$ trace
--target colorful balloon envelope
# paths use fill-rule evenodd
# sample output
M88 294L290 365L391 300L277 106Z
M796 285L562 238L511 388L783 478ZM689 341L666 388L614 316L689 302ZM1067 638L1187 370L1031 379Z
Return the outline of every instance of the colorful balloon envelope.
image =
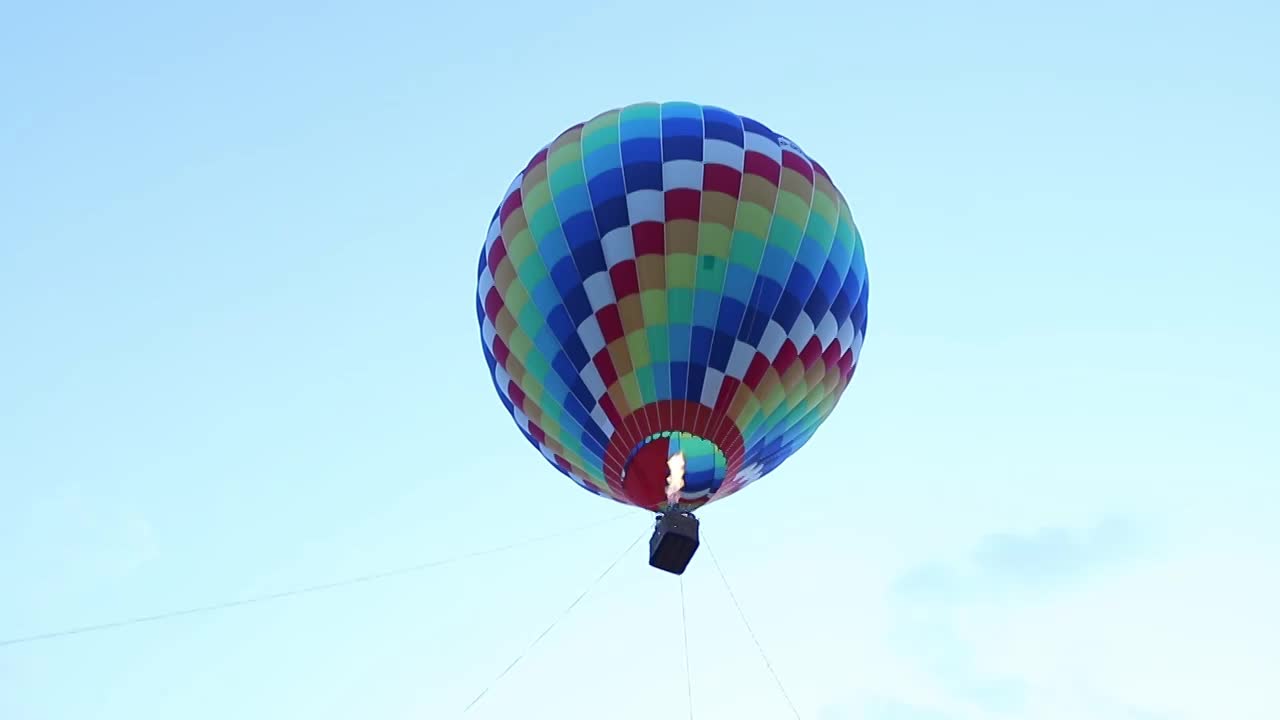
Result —
M644 103L610 111L567 130L536 154L514 180L493 217L479 262L477 308L485 354L498 395L527 439L560 471L591 492L651 510L689 510L726 496L770 472L805 444L836 405L855 371L866 327L868 286L863 247L848 205L824 169L792 142L762 124L723 109L688 103ZM670 462L678 454L684 458L683 486L668 499Z

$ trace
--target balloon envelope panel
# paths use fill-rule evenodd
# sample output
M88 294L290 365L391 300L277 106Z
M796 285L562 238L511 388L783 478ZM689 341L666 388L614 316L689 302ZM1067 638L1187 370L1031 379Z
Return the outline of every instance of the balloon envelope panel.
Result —
M866 328L867 276L862 244L847 203L823 168L793 143L762 124L719 108L688 103L644 103L610 111L565 131L530 160L511 185L492 219L478 267L477 312L486 357L498 395L525 436L556 468L586 489L615 500L656 510L666 505L667 458L680 451L687 461L680 506L691 508L724 497L768 473L806 443L837 403L854 373Z

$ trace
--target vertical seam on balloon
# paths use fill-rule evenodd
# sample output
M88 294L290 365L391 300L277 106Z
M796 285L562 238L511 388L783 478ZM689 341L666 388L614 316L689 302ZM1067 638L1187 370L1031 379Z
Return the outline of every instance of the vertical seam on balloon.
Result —
M549 152L547 159L547 182L551 197L550 205L556 216L558 225L563 231L565 219L561 210L557 203L557 195L555 192L551 176L551 157ZM566 234L563 238L565 248L568 254L569 259L573 266L578 282L580 283L585 280L581 267L577 265L574 249ZM576 129L578 133L578 137L576 142L568 141L563 142L565 147L576 145L578 154L581 156L582 129L586 126L583 124L569 129L562 133L557 139L558 141L562 140L568 135ZM578 330L578 325L573 322L573 318L567 304L567 299L557 288L557 292L560 294L562 307L564 308L565 312L573 326L572 333L578 336L579 342L581 340ZM581 405L583 410L590 414L586 407L573 393L572 387L569 390L569 397L566 397L566 403L572 402L568 399L571 397ZM577 370L578 376L577 381L585 383L582 379L582 374L585 370L585 367ZM583 434L588 434L588 428L579 425L579 431ZM566 339L560 339L561 352L565 350ZM583 172L584 191L586 190L585 185L585 172ZM565 408L566 413L569 410ZM581 160L579 164L581 168Z
M555 421L563 432L584 431L583 427L571 416L566 420L563 416L567 410L564 398L554 398L546 384L546 378L542 378L539 384L543 390L538 403L530 396L526 396L525 400L526 404L533 404L537 412L543 433L547 434L546 420L553 412L557 414ZM578 452L564 442L564 438L550 435L549 439L561 448L559 452L563 453L568 461L572 462L575 456L581 466L577 469L587 473L590 466L589 457ZM547 367L551 367L551 361L555 358L547 358L533 341L530 337L530 354L540 356ZM522 363L525 367L527 374L531 374L527 357ZM534 415L524 408L525 415L530 416ZM556 466L557 470L564 472L563 468ZM592 482L599 489L603 489L598 485ZM528 293L527 287L521 282L522 287L526 287ZM589 481L583 477L583 481ZM521 385L522 391L525 386Z
M614 145L617 155L617 168L622 180L622 191L623 210L626 215L626 231L631 247L632 270L638 284L638 267L636 263L635 242L628 199L628 190L622 146L623 140L623 118L626 107L620 107L615 110L614 124L616 132L616 141ZM615 300L615 309L618 313L618 321L621 328L620 339L624 348L629 346L628 329L622 314L621 297L610 271L610 284ZM627 420L638 408L631 407L628 400L627 407L618 409L620 424L615 429L615 437L626 437L631 431L627 427ZM639 408L644 406L644 389L640 382L640 374L632 361L630 375L635 384L639 398ZM605 455L617 458L619 466L625 469L626 458L624 449L615 449L612 437ZM620 393L626 398L626 376L615 366L614 371L619 374L618 383ZM613 363L612 352L608 351L608 342L605 349ZM606 479L608 474L608 458L606 458L605 467ZM619 472L619 485L622 480Z
M822 413L821 402L815 403L813 407L806 410L802 408L814 400L823 389L831 369L826 367L824 363L824 369L822 375L806 393L803 399L783 417L777 435L780 442L787 442L786 437L798 438L797 427L801 435L807 431L806 427L815 415ZM834 184L828 178L833 191L837 194L835 198L837 215L833 238L833 250L838 237L840 224L842 220L841 214L848 208L847 203ZM848 266L844 268L840 284L837 288L837 292L844 287L850 273L855 271L856 267L854 260L857 252L851 252ZM797 449L808 440L800 441L793 441L793 450ZM837 388L833 390L838 398L842 390ZM851 211L849 222L851 228L854 227ZM839 327L842 321L832 316ZM839 338L832 338L832 344L836 343ZM823 348L824 354L830 347ZM825 313L830 314L830 306ZM798 415L795 410L802 410ZM815 286L814 293L819 289Z
M774 220L776 216L778 203L781 193L781 181L779 176L778 186L775 188L775 192L773 204L769 217L769 226L765 233L765 237L761 238L762 242L762 248L759 263L762 264L769 245L769 238L772 234L772 228ZM737 336L742 332L742 327L750 313L750 303L751 299L755 294L755 288L760 284L760 266L755 267L756 279L751 292L748 296L746 306L738 328L734 334L734 341L735 347L737 342ZM743 435L742 440L742 460L739 466L745 466L748 460L747 453L748 448L747 444L748 440L746 436L746 428L735 419L733 421ZM746 135L745 122L743 122L744 175L742 183L745 184L745 155L747 151L746 146ZM717 434L721 426L730 413L726 410L716 427ZM739 383L739 389L745 386L745 383ZM777 135L771 128L769 132ZM776 144L776 137L774 141Z
M741 115L737 115L742 132L743 165L740 178L738 203L735 209L735 225L731 235L730 257L732 257L733 238L737 235L737 223L741 207L744 201L741 195L745 187L746 173L747 134L745 118ZM746 428L731 416L730 408L726 408L712 428L712 436L719 435L721 428L726 420L732 423L741 434L741 459L738 472L747 462ZM759 272L757 267L755 279L744 303L743 312L738 324L731 336L731 354L736 348L738 337L750 311L750 301L755 292L755 287L759 280ZM765 237L759 239L762 244L761 261L767 248L767 239L770 232L778 198L776 193L773 206L769 218L770 226L765 233ZM741 392L744 384L742 379L735 378L737 385L734 394ZM730 482L727 466L725 482ZM711 502L719 492L718 490L707 502ZM723 304L724 294L722 290L721 299L721 308ZM728 266L725 281L727 283ZM730 405L734 402L731 397Z
M742 192L745 186L746 172L746 137L747 133L743 116L735 113L735 117L738 119L742 134L743 165L740 171L739 186L739 194L735 208L735 214L734 227L731 231L729 256L726 260L726 274L722 286L719 306L717 310L717 319L723 306L725 282L727 284L728 268L738 227L737 224L740 210L743 203ZM731 419L729 410L728 408L721 414L713 426L710 435L717 436L726 419L730 419L741 433L744 429L736 423L736 419ZM740 333L742 324L745 320L749 309L750 298L754 291L754 282L752 292L748 295L739 324L731 336L732 344L730 350L731 354L736 345L738 332ZM745 436L743 440L744 462L745 460ZM741 388L741 380L734 379L739 383L738 388ZM766 238L761 238L762 243L766 242ZM709 501L714 500L715 493ZM728 480L726 467L726 481ZM739 389L734 389L736 394ZM775 208L777 200L775 196ZM772 214L769 221L772 222Z
M659 367L649 339L655 330L660 329L667 335L666 374L663 384L670 386L670 348L669 333L665 327L656 324L656 320L644 307L643 301L645 290L640 281L640 253L634 251L638 287L637 300L640 307L642 325L640 329L643 341L648 345L648 363L644 368L632 367L639 384L642 368L647 374L654 393L652 398L642 398L642 405L633 411L640 413L636 421L641 428L640 437L631 439L642 444L648 433L663 431L668 423L663 412L666 404L659 390ZM663 166L664 148L662 126L662 116L663 102L650 103L656 111L656 131L654 136L658 143L658 162L660 177L658 192L660 206L662 210L661 220L657 223L663 234L663 251L661 256L662 284L654 295L663 302L662 314L666 316L665 325L669 326L669 320L666 293L666 237L665 186ZM646 408L651 407L652 414L657 420L657 428L648 427ZM635 241L633 220L632 225L633 248ZM627 449L620 448L620 452L626 455ZM621 471L625 472L626 458ZM625 156L620 163L625 166ZM621 141L619 147L621 157Z
M519 388L524 396L523 401L516 401L506 389L502 390L504 396L510 400L514 409L518 409L526 417L529 422L533 422L533 415L537 414L539 422L542 420L541 407L535 404L527 391L526 384L522 382L513 375L505 362L501 365L503 372L509 377L509 382ZM496 291L498 291L504 307L509 313L510 309L506 307L506 297L511 286L504 288L499 288L497 284L497 279L489 268L486 267L481 277L488 275L489 279L493 284ZM502 231L501 224L500 214L501 208L492 221L498 223L498 230L493 241L495 245L499 242L503 244L505 252L509 253L509 240ZM525 174L522 170L516 177L512 184L512 191L507 193L504 197L503 203L513 194L521 194L521 184ZM488 321L493 325L495 337L503 339L509 347L514 337L502 338L496 323L496 321ZM518 274L514 272L514 264L513 267L513 284L516 283L520 284L522 288L527 288ZM543 442L537 441L529 437L531 443L533 443L541 453L545 446ZM517 322L512 332L520 332L527 337L527 334L522 326ZM526 403L533 404L538 413L530 413L528 408L525 407ZM527 361L520 361L526 372L528 376L528 365ZM541 356L541 351L534 345L532 350ZM516 420L514 412L512 412L513 420ZM486 248L486 256L488 252L491 248ZM521 208L520 212L523 218L523 211ZM496 374L494 378L496 386ZM530 339L532 346L532 339Z
M746 131L742 116L736 113L728 112L739 122L739 128L742 134L742 145L743 161L739 170L739 183L734 205L734 219L732 225L729 229L729 242L725 259L725 271L720 283L720 290L718 294L716 314L717 328L713 328L712 342L714 347L714 334L718 327L718 321L722 310L725 293L725 289L734 242L737 232L737 225L742 202L742 194L745 176ZM728 409L718 418L714 418L714 403L712 404L713 420L708 433L709 439L717 437L725 419L729 414ZM728 449L720 448L726 455L726 476L721 479L721 485L728 480ZM719 486L708 495L707 503L713 502L719 490ZM730 337L735 345L737 331ZM727 376L727 365L725 371L720 371L723 377ZM723 392L723 379L722 377L721 390ZM729 351L733 350L732 343ZM732 421L736 428L736 421ZM711 359L709 354L708 363Z
M736 230L738 211L741 204L741 194L743 182L743 168L739 168L739 184L737 193L734 198L734 216L730 226L727 230L729 235L726 255L723 259L724 271L721 276L716 295L716 311L714 316L718 322L724 296L724 289L728 271L729 258L731 254L734 234ZM706 164L705 147L707 130L706 108L702 107L703 120L704 156L703 185L699 213L699 230L701 234L702 209L706 202L707 195L706 180ZM703 362L704 367L709 371L712 352L715 341L716 326L711 326L711 338L706 357ZM742 149L745 157L745 129L742 125L741 116L725 111L738 121L740 129L743 133L744 137ZM716 433L708 431L707 440L713 444L722 454L727 450L716 445L712 439ZM714 427L717 431L720 423L713 420L708 425L708 430ZM719 488L712 487L708 497L709 503ZM698 249L701 258L702 243L700 235ZM697 314L697 302L695 294L694 315ZM709 407L713 414L715 405L714 401ZM721 388L724 384L723 380L724 372L717 370L722 375ZM727 455L726 457L726 475L727 473ZM720 478L721 484L726 479ZM706 382L704 372L704 388Z
M756 444L759 448L766 448L768 439L767 424L764 419L771 413L764 408L768 397L764 392L770 389L765 380L771 371L777 378L776 391L785 394L786 390L781 376L773 365L773 359L769 359L770 365L764 369L765 376L752 392L756 402L751 415L743 420L744 427L758 426ZM797 253L792 255L792 265L786 272L786 276L781 283L778 297L770 307L755 320L763 324L762 334L768 331L769 325L775 322L773 317L779 303L786 292L788 283L798 261L798 247ZM776 226L776 219L783 189L782 176L785 169L785 157L788 150L778 141L780 156L778 199L775 203L775 222L771 224L769 238L766 242L766 248L774 242L773 230ZM760 271L761 277L766 275L763 269L764 259L762 255Z
M615 424L608 444L604 449L602 470L605 474L605 480L608 480L608 471L604 469L608 464L609 455L618 455L616 451L612 451L613 443L613 437L622 432L621 423L634 411L634 407L614 407L618 412L618 419L620 423ZM622 110L618 108L616 121L613 126L617 128L618 140L614 145L618 150L618 172L622 173L622 202L626 205L626 172L622 168ZM601 249L603 255L604 234L600 230L600 220L595 213L595 201L591 205L591 219L595 224L595 233L600 237ZM618 292L613 283L613 274L608 272L608 261L605 261L605 274L609 275L609 291L613 296L613 303L614 309L618 309ZM585 146L581 153L582 177L586 178L586 190L589 198L591 193L590 178L586 176L586 154ZM605 342L603 353L609 357L609 363L613 363L613 358L608 349L608 342ZM625 397L626 393L622 386L622 378L617 378L618 387ZM627 227L630 232L631 214L629 209L627 215ZM626 346L626 328L623 324L622 341ZM586 139L585 132L579 143L580 147ZM603 113L592 119L598 119L609 113ZM586 128L592 121L588 120L582 127ZM618 322L621 322L622 314L618 312ZM639 384L639 375L637 375L635 384ZM605 388L605 397L608 397L608 388ZM625 457L619 459L625 464ZM636 241L632 240L632 248ZM641 402L645 398L641 394ZM634 365L631 372L635 372ZM613 372L617 373L616 367Z
M701 235L702 213L705 189L706 161L705 149L706 137L705 114L701 105L696 105L700 128L699 138L700 176L698 191L699 204L698 217L695 223L695 246L692 258L693 266L692 286L689 290L690 296L689 305L688 342L689 352L685 358L686 370L684 402L680 409L681 418L680 423L682 430L692 433L687 424L687 412L689 405L695 402L691 399L692 391L690 384L693 377L693 366L694 362L692 341L694 333L694 320L697 297L697 280L699 252L701 244ZM701 394L701 388L699 388L699 398Z
M535 402L526 391L526 387L524 383L519 382L516 378L511 376L509 369L504 363L503 369L510 379L510 381L518 387L525 394L524 401L518 403L507 394L508 399L512 401L513 407L519 408L520 412L526 416L532 423L532 414L525 406L526 403L533 404L537 410L537 414L540 421L545 425L546 408L541 404ZM512 284L518 283L530 297L530 302L533 302L532 294L524 283L522 278L520 277L513 264L513 273ZM521 171L517 176L517 180L513 183L514 187L513 192L520 194L523 198L523 182L526 176L525 172ZM509 253L509 239L501 232L501 222L499 219L499 230L495 240L503 243L505 249ZM552 449L546 445L545 441L533 441L540 453L545 449L550 450ZM527 228L529 227L528 217L524 210L523 202L518 210L521 215ZM531 353L541 356L541 351L533 342L533 338L529 337L531 349ZM564 443L558 438L551 438L555 443L561 446L561 451L568 455L569 448L564 447ZM528 336L523 327L517 321L514 329ZM527 358L520 360L528 375L529 373ZM545 383L539 383L543 388L543 400L548 398L546 391ZM548 458L548 461L559 471L564 473L564 470L558 466ZM493 276L491 271L487 271L491 280L497 281ZM499 291L504 300L504 310L505 308L505 292ZM583 461L587 459L579 455L578 460ZM586 478L582 478L582 482L589 482ZM540 428L545 435L546 428ZM508 193L504 200L511 195L513 193ZM495 336L497 333L497 328L495 324ZM531 238L533 232L530 228ZM509 342L511 338L505 339ZM573 478L572 473L569 477ZM495 288L497 288L496 281ZM508 261L510 264L509 256ZM585 465L585 462L581 464Z
M849 266L845 273L845 281L841 287L849 281L850 274L859 273L860 269L858 288L854 294L855 298L850 308L850 320L852 316L852 311L858 310L858 301L867 288L868 282L865 261L858 263L858 250L861 245L861 238L849 205L841 195L841 210L849 210L849 226L854 237L854 245L850 254ZM807 421L823 413L822 407L816 405L813 410L804 416L803 421ZM847 384L843 387L837 387L833 393L837 398L844 394ZM852 351L852 339L850 347L844 348L846 352ZM833 405L825 410L827 414L832 409ZM854 332L861 332L857 327ZM814 427L815 433L818 427Z
M842 216L845 211L849 213L848 223L854 235L854 241L848 266L844 269L843 280L839 287L844 288L853 274L857 273L858 267L856 250L860 242L851 210L843 196L838 195L836 233L838 237L839 224L845 220ZM803 424L810 424L815 417L825 417L825 413L829 414L834 406L834 402L824 409L820 403L810 411L804 413L796 419L790 427L781 429L779 437L784 437ZM842 395L845 387L837 387L832 392L832 396L837 399ZM809 391L805 398L819 391L822 385L820 380L817 385ZM860 297L865 283L865 277L859 284L856 296ZM770 454L769 461L773 461L784 449L780 449ZM808 441L808 437L803 442L795 443L793 450L797 449ZM851 310L856 309L856 299ZM818 430L815 425L812 431Z
M694 374L693 370L695 361L702 360L694 357L693 340L695 333L699 292L698 277L702 255L703 225L703 214L706 198L706 175L707 165L706 146L707 138L705 108L698 103L697 113L700 124L699 142L700 146L700 162L701 170L698 191L699 206L695 229L695 244L693 256L693 274L690 291L689 316L689 331L685 403L681 409L681 427L690 427L690 434L698 438L695 427L690 426L688 418L688 408L695 403L700 403L701 394L706 381L706 362L702 359L703 373L703 380L697 391L697 400L693 400L694 392L691 384ZM695 426L697 414L695 410Z
M547 192L550 197L548 205L555 216L559 227L563 227L563 222L556 204L555 194L551 178L551 159L552 149L574 128L570 128L560 133L547 147L547 153L544 161L546 173ZM572 387L566 388L568 394L560 402L561 417L559 423L563 429L565 425L565 417L576 426L581 433L586 431L569 412L568 406L571 402L570 398L576 399L572 392ZM560 299L559 305L571 319L564 295L556 285L552 275L553 267L547 267L548 276L557 295ZM564 243L569 259L574 265L575 270L581 279L581 272L577 266L567 237L564 237ZM538 237L534 238L540 256L544 258L544 267L546 264L546 257L543 253L543 244ZM555 336L554 331L551 335L555 338L561 352L565 350L564 340ZM527 214L525 214L526 222L532 235L532 224ZM556 373L555 368L551 365L551 372ZM523 203L520 212L525 213ZM563 447L564 443L562 439L560 443ZM521 190L523 195L523 184Z
M519 212L534 244L536 252L538 245L523 202L524 192L524 184L528 177L526 167L526 171L522 171L519 176L519 180L515 192L519 193L522 199L521 205L516 212ZM539 418L545 426L545 416L549 411L548 404L554 403L561 404L558 399L551 397L545 382L546 378L542 378L540 384L543 389L541 403L535 403L538 410ZM523 281L517 273L516 278L526 290L530 296L532 303L534 295L531 288L525 287ZM533 338L530 338L532 347L536 350L539 356L543 356L542 351L533 341ZM554 466L559 472L564 473L564 469L555 464L551 458L547 458L548 462ZM554 454L554 450L546 445L545 438L540 444L544 447L539 449L551 450ZM543 358L549 368L553 358L544 358ZM559 445L563 445L558 438L552 438ZM526 372L528 372L527 362L527 358L523 361L526 366ZM500 235L503 239L504 245L507 241L506 238ZM546 427L540 429L546 434ZM540 252L539 259L542 260ZM529 400L528 395L525 400ZM547 276L550 277L549 271ZM526 411L526 415L530 414Z
M811 159L805 153L797 151L792 153L803 160L809 166L811 171L815 176L815 180L810 182L810 191L809 206L801 236L792 265L783 284L783 292L770 310L770 318L769 322L773 322L773 316L797 267L802 267L800 253L803 248L805 240L809 237L814 211L814 204L818 191L816 180L817 171ZM766 425L777 417L784 417L796 406L787 406L788 400L785 396L785 386L783 386L784 394L784 400L778 407L764 416L763 420ZM783 429L774 426L774 433L766 432L763 439L766 443L770 440L770 436L779 437ZM800 313L805 314L804 307L807 303L808 296L801 305ZM785 406L787 410L780 416L777 411ZM787 333L787 338L789 341L791 329L783 328ZM797 353L802 352L805 348L797 347ZM807 392L798 399L803 400ZM762 406L758 413L764 410ZM811 297L813 290L808 293ZM784 147L783 152L788 152Z
M800 242L792 259L792 266L788 270L782 285L782 291L769 309L765 323L765 331L767 332L768 324L774 321L774 315L781 300L786 291L791 279L800 263L800 250L806 237L811 215L813 211L813 204L817 189L815 183L811 182L810 189L809 206L805 221L805 227L801 229L801 235ZM762 397L758 394L756 398L762 401L756 412L756 416L761 416L766 424L774 415L773 411L765 412ZM809 158L802 153L791 152L807 163L813 172L813 166ZM788 149L778 142L784 160ZM767 442L769 433L764 432L761 439ZM780 173L779 188L779 195L783 192L781 187L782 183ZM788 341L791 329L783 328L787 333ZM782 386L783 393L785 402L785 386ZM804 348L797 348L798 353ZM783 163L782 171L786 169ZM781 374L778 380L781 384Z
M510 367L504 367L513 384L517 386L524 395L521 402L515 404L531 422L536 421L545 433L545 419L546 409L540 401L544 400L546 393L545 386L541 382L537 383L544 388L541 397L534 397L533 393L529 392L529 385L527 381L532 374L530 367L529 357L516 358L521 364L525 371L524 381L517 379L511 372ZM518 333L529 341L529 355L536 355L547 361L538 347L534 344L533 339L517 320L513 333ZM528 295L527 288L517 274L513 280L512 284L519 284ZM504 306L511 289L510 284L503 294ZM514 336L506 339L510 346L515 340ZM507 237L501 236L505 246L510 241ZM551 438L559 445L560 441L556 438ZM510 313L510 308L505 306L506 311Z
M579 149L579 166L582 171L582 186L586 192L586 199L590 203L591 224L595 225L595 232L596 242L600 242L600 255L604 256L604 235L600 230L600 220L595 214L595 199L591 195L591 179L586 171L586 130L595 119L602 117L603 113L582 124L582 131L577 142ZM609 284L609 293L613 298L613 306L618 305L618 298L617 293L613 291L613 285L612 280ZM608 397L608 388L604 388L604 396L594 399L598 406L603 397ZM604 274L609 275L609 263L605 260L604 267ZM588 357L588 364L594 365L596 357ZM591 319L595 319L595 311L594 306L591 310ZM605 455L608 455L608 446L605 446ZM608 352L608 346L606 342L604 352ZM586 278L582 278L585 287ZM608 424L614 424L612 418ZM616 427L613 432L618 432Z
M619 114L619 166L624 170L624 193L628 200L628 212L629 230L631 234L633 262L635 270L637 283L636 302L639 308L641 324L634 332L640 332L645 343L648 343L649 314L644 307L643 300L644 292L640 282L640 256L635 238L634 219L630 217L630 207L629 202L631 190L627 182L625 170L627 160L623 146L623 121L628 109L634 110L637 106L632 105L622 108ZM653 357L650 351L646 367L654 385L654 395L652 399L645 397L644 387L641 383L641 369L632 360L632 371L641 390L641 406L633 411L642 411L648 404L658 402L656 380L652 380L653 373ZM658 156L661 164L661 149ZM623 471L625 472L625 458ZM629 338L626 344L630 345Z
M692 437L699 437L689 425L688 409L693 403L691 382L694 375L693 371L694 363L692 339L694 334L697 294L697 279L701 232L702 210L704 198L706 165L705 144L706 140L705 115L701 105L696 105L698 118L700 123L699 142L699 161L700 177L697 190L699 203L698 215L694 225L695 243L692 259L693 275L689 291L687 346L689 350L685 357L686 375L684 383L685 392L681 399L679 429ZM713 456L713 473L714 477L714 454ZM702 391L699 387L699 398Z
M850 226L853 230L855 238L854 251L850 253L850 260L848 268L845 271L845 278L847 281L848 273L856 270L857 264L855 261L857 255L856 250L858 243L856 226L852 218L852 213L850 209L850 218L849 222ZM795 418L791 426L780 428L780 437L785 437L786 434L791 432L793 428L798 426L808 421L813 411L819 410L816 405L811 411L806 412ZM847 203L831 181L832 190L837 193L836 203L837 217L837 222L834 229L838 234L838 230L840 219L840 214L843 209L848 207ZM802 405L822 386L826 376L832 370L824 366L823 377L819 379L814 388L810 389L801 404ZM813 295L819 288L815 285L814 291L810 293L810 298L806 300L806 306ZM830 307L828 307L825 312L830 314ZM832 343L837 342L837 338L833 338ZM833 249L835 240L833 232ZM788 413L786 417L790 417L792 413ZM823 348L824 353L829 348ZM859 295L861 288L861 284L859 287Z
M733 338L736 346L738 336L746 326L746 322L751 314L751 300L755 296L756 288L760 287L760 282L765 255L768 255L769 242L773 236L773 226L776 221L778 212L778 204L782 196L782 178L781 173L782 165L781 152L782 148L780 144L780 159L778 159L778 181L774 188L773 207L769 213L769 226L762 239L762 247L759 258L754 269L755 275L755 281L751 286L751 292L748 298L748 304L742 312L742 317ZM746 463L746 453L749 449L746 434L749 425L738 418L732 418L742 434L742 458ZM744 152L744 183L745 185L746 131L744 122L744 135L742 135L742 152ZM746 388L754 397L758 405L760 396L756 396L753 388ZM739 387L746 387L746 383L742 382ZM770 127L768 131L778 136ZM752 347L754 351L759 352L758 348ZM777 143L776 137L773 142Z
M657 133L659 144L659 160L661 171L661 184L662 220L660 224L662 231L662 262L663 282L662 292L656 295L664 305L663 312L666 326L664 333L667 337L666 360L666 381L669 391L673 389L671 374L673 366L671 353L670 330L671 323L669 298L670 286L666 265L668 255L667 230L668 214L666 208L666 139L663 124L663 112L666 102L658 102L658 120ZM660 431L670 429L671 419L663 415L669 403L658 402L657 411Z
M587 123L582 123L563 132L556 140L560 140L576 129L577 133L577 142L566 142L565 146L576 146L576 151L579 156L578 164L581 174L583 189L590 203L589 180L586 174L583 147L584 132ZM559 226L563 229L564 219L556 200L557 200L551 180L551 158L548 152L547 163L547 178L548 188L551 193L551 206L556 215ZM565 246L579 282L584 284L586 279L581 268L577 264L573 246L566 235L564 239ZM604 476L604 464L608 454L608 438L602 450L601 465L602 476ZM567 299L561 294L562 305L572 324L573 318L567 305ZM593 223L599 236L598 225L595 219L594 208L588 207ZM581 336L578 330L578 325L574 322L572 331L581 343ZM578 370L578 380L585 385L582 376L586 370L586 366ZM589 434L587 428L579 426L580 433ZM589 417L590 413L583 404L583 409ZM561 341L561 350L564 351L564 341ZM586 363L591 364L593 360L589 357ZM599 405L599 398L594 398L595 403ZM569 393L572 397L572 388ZM605 479L607 487L607 477Z
M630 331L642 333L646 342L648 322L643 304L643 293L640 287L639 272L639 255L634 232L634 223L630 211L630 189L626 175L626 157L624 151L623 123L628 109L635 106L626 106L618 110L618 166L623 175L623 192L627 207L628 231L632 245L632 262L636 280L636 288L635 299L639 309L641 320L641 327ZM634 376L640 395L640 406L632 409L624 421L644 408L650 400L646 397L640 369L632 358L631 365L631 372ZM628 458L627 454L630 448L620 448L621 461L619 475L619 485L623 483ZM630 344L629 334L624 322L623 327L623 343L628 353ZM619 314L621 318L621 305L619 301Z
M662 296L665 303L666 331L667 355L666 372L669 392L664 403L660 406L669 412L665 417L660 415L663 431L677 431L673 403L676 397L674 325L672 314L672 280L671 265L673 256L668 225L671 221L667 206L668 193L676 188L668 188L666 145L667 138L665 119L671 102L665 100L661 106L659 116L659 131L662 163L663 231L663 264L664 279ZM679 444L678 434L675 439L675 445Z

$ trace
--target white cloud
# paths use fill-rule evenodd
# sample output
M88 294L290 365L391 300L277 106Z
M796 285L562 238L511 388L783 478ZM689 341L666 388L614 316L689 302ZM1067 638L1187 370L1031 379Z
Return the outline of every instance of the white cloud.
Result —
M964 719L997 716L1054 720L1125 718L1136 720L1271 720L1280 716L1280 626L1274 616L1280 605L1280 586L1273 558L1255 543L1239 540L1138 555L1132 527L1106 522L1085 533L1054 529L1023 536L995 535L980 544L964 570L938 565L910 572L898 586L899 605L894 650L927 672L952 697L977 703L966 707L931 705L946 710L940 717ZM861 712L857 717L911 718L932 716L890 705L889 709ZM912 692L894 692L891 696L917 706Z
M1136 710L1162 717L1207 720L1221 718L1270 720L1280 716L1280 633L1274 617L1280 601L1276 579L1261 582L1257 571L1268 566L1268 557L1247 557L1247 548L1223 549L1173 557L1041 602L990 612L961 621L961 632L975 649L975 664L982 672L1012 675L1026 683L1034 717L1079 717L1083 712Z

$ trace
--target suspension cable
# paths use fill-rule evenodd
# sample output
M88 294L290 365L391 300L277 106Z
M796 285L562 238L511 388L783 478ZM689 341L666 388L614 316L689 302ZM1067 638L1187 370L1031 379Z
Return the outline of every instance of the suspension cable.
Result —
M535 638L525 650L517 655L507 667L464 708L463 714L467 713L483 698L545 637L562 621L569 616L572 611L619 563L640 541L650 530L646 527L643 533L628 545L626 549L621 553L582 592L545 630Z
M784 699L797 720L801 720L801 716L796 708L752 628L725 575L712 548L707 543L704 535L701 542L707 549L720 577L752 640L756 646L767 668L775 681Z
M35 634L0 639L0 648L153 622L259 604L392 578L462 561L513 550L529 545L567 536L633 516L633 511L554 533L453 557L428 561L405 567L282 591L147 615Z

